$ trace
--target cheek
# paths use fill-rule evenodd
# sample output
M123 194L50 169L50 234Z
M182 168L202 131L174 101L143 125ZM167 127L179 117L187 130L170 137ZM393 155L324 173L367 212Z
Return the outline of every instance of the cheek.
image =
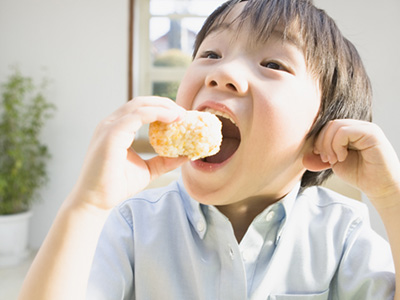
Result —
M191 108L191 104L189 100L190 99L188 93L187 95L187 90L185 82L184 83L183 79L179 87L176 98L176 103L187 110L188 110Z
M315 101L305 102L307 101L290 101L286 102L261 104L254 107L254 117L252 127L255 134L252 138L253 142L264 148L273 148L279 151L285 151L288 149L298 149L303 143L306 136L311 128L319 108L319 104Z
M306 135L311 128L317 116L320 105L320 99L319 94L315 92L316 91L306 85L306 88L297 90L298 93L290 95L287 102L280 103L275 107L276 111L275 115L281 116L282 122L282 127L287 129L289 136L299 136Z
M182 79L177 93L176 102L179 105L188 110L192 109L194 107L193 102L198 92L202 86L204 82L199 74L196 76L190 67L189 68Z

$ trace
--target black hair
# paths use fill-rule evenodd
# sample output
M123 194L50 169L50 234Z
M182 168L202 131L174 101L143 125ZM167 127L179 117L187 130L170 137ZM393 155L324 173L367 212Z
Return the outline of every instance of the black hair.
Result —
M246 2L244 9L238 17L232 21L238 24L238 33L243 24L249 24L253 32L249 41L259 43L267 40L277 27L283 28L283 37L295 42L303 51L308 69L318 82L321 93L321 103L319 112L308 134L308 139L314 139L325 125L331 120L340 119L355 119L371 121L372 117L372 90L370 81L359 54L353 44L344 37L334 21L325 11L315 7L312 0L230 0L218 7L207 19L196 38L193 55L194 58L202 42L209 33L223 23L235 5L240 2ZM306 171L303 175L301 183L302 188L322 184L333 172L329 169L318 172Z

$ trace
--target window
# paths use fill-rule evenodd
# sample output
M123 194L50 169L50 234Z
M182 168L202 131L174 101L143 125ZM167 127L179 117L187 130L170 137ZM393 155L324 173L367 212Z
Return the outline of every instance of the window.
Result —
M200 29L206 18L214 9L226 0L135 0L135 9L134 56L133 67L134 77L133 84L134 96L143 95L157 95L175 99L178 86L190 61L196 34Z
M154 95L167 97L175 100L178 87L187 67L190 62L196 34L200 29L208 15L226 0L130 0L130 27L131 31L129 45L129 87L128 94L129 100L137 96ZM138 133L134 146L137 152L152 152L147 139L148 126L144 126Z

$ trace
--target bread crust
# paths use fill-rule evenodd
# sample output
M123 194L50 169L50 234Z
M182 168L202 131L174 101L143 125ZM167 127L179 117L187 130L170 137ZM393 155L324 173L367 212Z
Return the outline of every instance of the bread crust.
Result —
M219 152L222 139L222 124L218 117L208 112L191 111L187 111L184 118L176 122L168 124L157 121L150 124L149 131L149 140L156 153L161 156L170 157L187 156L189 159L194 160L214 155Z

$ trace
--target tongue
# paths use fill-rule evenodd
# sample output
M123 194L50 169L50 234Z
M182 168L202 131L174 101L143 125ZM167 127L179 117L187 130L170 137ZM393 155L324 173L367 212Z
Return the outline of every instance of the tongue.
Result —
M223 138L222 145L221 143L220 151L216 154L212 156L208 157L205 158L204 161L210 163L221 163L223 162L233 155L239 146L240 142L241 141L236 138Z

